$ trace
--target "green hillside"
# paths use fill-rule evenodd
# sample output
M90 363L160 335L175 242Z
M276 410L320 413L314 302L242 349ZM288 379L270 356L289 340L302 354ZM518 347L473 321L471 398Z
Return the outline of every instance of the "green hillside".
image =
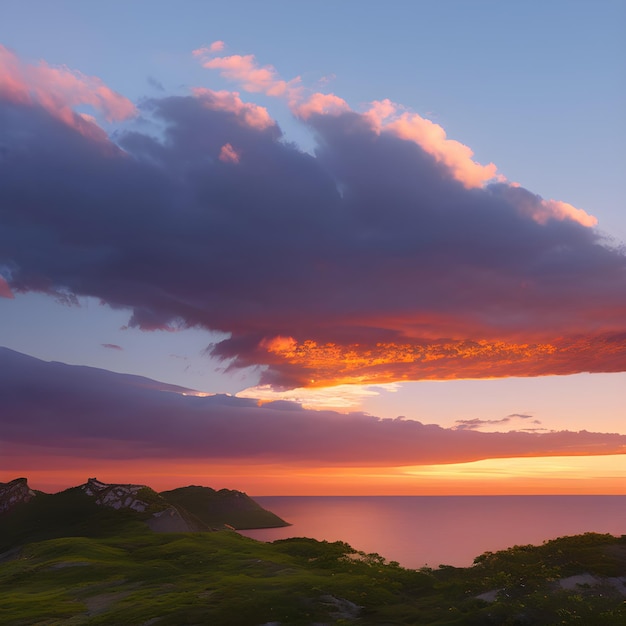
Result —
M9 626L42 625L163 625L204 624L231 626L338 624L505 625L539 625L572 624L602 626L622 626L626 621L625 587L620 577L626 577L626 537L590 534L555 540L538 547L522 546L479 557L473 567L406 570L377 556L358 553L342 542L330 543L301 538L284 540L268 544L251 540L234 532L153 534L143 527L129 525L121 534L102 537L66 537L31 543L0 557L0 623Z
M244 493L234 490L222 489L218 491L207 487L199 486L189 486L166 491L159 494L170 503L184 508L210 527L219 528L226 524L235 529L267 528L288 526L289 524L273 513L263 508L251 498Z
M142 485L103 483L91 478L85 485L51 495L29 490L25 478L1 484L5 496L0 522L0 624L8 626L102 625L121 626L211 625L215 626L358 625L540 625L623 626L626 622L626 536L591 534L562 538L536 546L519 546L477 557L472 567L408 570L375 554L359 553L344 543L297 538L265 543L246 538L231 530L211 532L171 532L175 528L243 527L284 521L264 510L241 492L191 486L159 494Z

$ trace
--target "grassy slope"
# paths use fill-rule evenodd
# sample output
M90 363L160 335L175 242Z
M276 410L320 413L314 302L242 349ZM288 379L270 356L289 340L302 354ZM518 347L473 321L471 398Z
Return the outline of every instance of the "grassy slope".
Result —
M346 544L292 538L265 545L232 532L156 535L131 525L117 536L61 538L29 544L0 564L0 623L9 625L44 624L171 624L256 625L272 622L297 625L318 622L334 624L536 624L566 624L623 625L626 621L626 598L611 588L596 589L583 587L570 592L557 590L559 578L586 572L605 576L626 575L626 539L592 534L556 540L537 547L525 546L479 557L474 567L415 571L388 564L378 555L357 554ZM364 607L356 623L333 597L347 600ZM497 588L502 590L497 601L491 604L474 598L477 594Z
M236 529L265 528L288 526L288 524L278 516L263 508L247 495L241 492L224 489L217 491L207 487L197 486L189 486L168 491L161 492L160 495L172 504L183 507L209 526L215 528L219 528L226 524Z

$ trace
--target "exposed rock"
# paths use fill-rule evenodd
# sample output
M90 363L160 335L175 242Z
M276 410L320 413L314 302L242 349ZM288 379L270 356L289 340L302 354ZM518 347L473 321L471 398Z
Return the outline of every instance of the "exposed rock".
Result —
M320 601L329 611L330 616L338 620L352 620L358 618L360 612L363 607L356 604L344 598L337 597L329 594L327 594L320 597Z
M491 603L496 602L498 594L503 590L499 589L494 589L489 591L488 591L474 597L478 599Z
M155 532L197 532L209 530L206 526L183 509L169 503L161 496L145 485L129 484L110 484L104 483L94 478L89 478L86 484L80 487L86 494L95 498L97 504L111 507L117 510L124 509L131 509L140 513L148 512L152 514L145 521L149 528Z
M561 579L558 582L560 587L565 590L572 591L578 591L583 588L590 588L608 586L621 594L626 596L626 576L616 577L604 577L585 573Z
M175 532L190 532L207 531L206 527L202 526L187 519L173 506L169 508L155 513L146 522L149 528L153 531L158 533Z
M80 487L86 494L95 498L97 504L108 506L118 510L122 508L129 508L138 512L144 512L149 508L150 503L143 499L139 492L148 488L144 485L128 484L109 484L99 481L95 478L89 478L87 483Z
M27 502L37 495L35 492L29 488L26 478L18 478L6 483L0 483L0 514L8 511L18 504Z

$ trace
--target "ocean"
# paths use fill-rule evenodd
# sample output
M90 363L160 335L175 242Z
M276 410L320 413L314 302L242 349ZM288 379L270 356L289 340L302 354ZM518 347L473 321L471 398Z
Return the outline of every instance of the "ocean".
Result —
M471 565L474 558L484 552L505 549L514 545L537 544L556 537L587 532L609 533L618 536L626 533L626 496L562 496L261 496L253 499L293 525L284 528L241 531L246 536L265 541L301 536L330 541L341 540L364 552L375 552L408 568L437 567L441 564L463 567Z

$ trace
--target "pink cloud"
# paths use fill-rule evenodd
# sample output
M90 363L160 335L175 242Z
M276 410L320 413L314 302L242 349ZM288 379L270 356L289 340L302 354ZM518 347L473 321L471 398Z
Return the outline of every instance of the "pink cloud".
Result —
M552 200L542 200L539 210L535 212L532 216L538 223L543 224L550 218L561 221L567 219L573 220L585 226L590 227L597 225L598 221L595 217L589 214L582 209L577 208L567 202Z
M265 108L242 101L238 93L195 88L193 96L153 98L144 109L166 129L159 138L136 127L115 137L124 151L103 162L101 146L64 128L31 99L15 56L7 52L5 90L26 105L0 103L5 109L21 110L0 170L1 221L10 235L2 249L1 266L11 268L10 285L15 292L39 291L62 296L95 295L116 308L133 308L130 326L173 331L186 325L222 331L230 337L211 347L211 355L228 360L231 368L263 365L262 383L282 388L459 377L533 376L591 371L624 371L626 364L624 253L603 245L601 233L577 223L587 218L570 205L544 199L522 187L500 183L482 185L487 174L466 146L448 139L442 128L385 99L359 114L335 94L312 93L293 83L280 96L314 130L315 149L311 154L286 141ZM67 106L73 124L105 132ZM274 85L281 79L268 67L256 84ZM244 156L240 167L224 166L233 153ZM179 240L171 237L181 227L181 210L186 220ZM49 98L56 116L54 88ZM33 240L38 242L37 256L31 254ZM84 220L84 206L90 207L89 221ZM146 233L139 247L136 232ZM276 343L277 334L292 340ZM80 248L67 242L86 242Z
M314 93L307 99L300 103L294 103L291 110L299 117L305 120L314 114L323 115L336 115L350 110L348 103L341 98L332 94Z
M468 188L480 187L486 182L495 178L497 174L497 167L492 163L485 166L475 162L472 158L474 153L469 147L455 140L448 139L445 130L439 125L414 113L404 111L400 113L401 107L386 99L373 102L371 108L364 114L370 121L377 132L388 132L400 138L413 141L430 154L438 161L446 164L451 170L456 178Z
M468 187L481 187L484 183L497 177L497 168L493 163L482 165L473 160L473 151L467 146L455 140L448 139L442 127L416 114L405 111L400 113L401 107L387 99L380 101L375 101L367 112L362 115L367 118L378 133L385 131L401 138L413 141L438 160L446 164L452 170L454 177ZM283 97L287 99L294 114L305 121L313 115L336 115L350 110L348 102L333 94L314 93L306 97L299 77L289 82L282 79L272 65L260 66L253 55L231 55L233 56L213 58L203 63L204 68L219 70L223 77L238 83L247 91L263 93L270 96Z
M8 283L5 278L0 275L0 297L11 299L14 299L14 295Z
M362 116L367 119L378 134L385 132L406 140L413 141L434 158L448 167L455 178L467 188L479 188L489 181L505 182L506 178L497 172L495 163L483 165L473 159L474 153L470 147L458 141L448 138L443 127L387 99L372 102L370 107ZM218 69L223 77L238 83L247 91L264 93L269 96L286 98L294 115L306 121L313 115L336 115L351 111L349 104L343 99L333 94L313 93L307 96L299 77L289 81L282 80L272 65L259 66L253 54L212 58L203 62L205 69ZM533 208L532 218L542 225L549 219L565 220L569 219L588 227L596 226L598 220L583 210L561 201L543 200ZM215 41L210 46L193 51L194 56L204 57L208 54L221 51L224 47L224 41Z
M206 55L210 52L209 48L205 46L192 50L192 56L197 57L202 57Z
M515 204L519 213L530 218L539 224L544 225L550 220L563 221L568 220L576 222L588 228L596 226L598 222L597 218L583 210L575 207L567 202L552 200L546 200L535 194L530 194L524 191L522 187L517 183L506 183L509 190L508 195L515 200Z
M222 40L219 40L212 42L209 47L209 51L212 52L216 52L221 51L225 48L225 44Z
M223 50L225 46L225 42L218 40L213 42L208 46L203 46L192 51L192 55L195 57L200 58L206 57Z
M88 126L93 125L93 118L82 117L73 112L73 107L81 105L89 105L102 114L107 121L118 121L126 119L134 115L136 111L131 101L110 89L100 78L85 75L65 67L53 67L42 61L35 65L23 62L11 51L0 45L0 97L19 104L38 104L70 126L74 126L81 131L89 131Z
M232 146L230 143L226 143L226 144L222 146L219 156L219 160L226 163L238 163L240 159L240 156Z
M263 130L273 125L274 122L264 107L249 103L244 103L237 92L219 91L215 91L205 88L194 88L192 91L195 96L200 99L206 108L215 111L228 111L234 113L246 125L259 130Z
M211 69L218 69L223 77L241 84L246 91L264 93L271 96L282 96L286 94L289 84L280 78L272 65L260 66L256 63L254 55L234 55L226 57L218 57L205 62L204 67Z

